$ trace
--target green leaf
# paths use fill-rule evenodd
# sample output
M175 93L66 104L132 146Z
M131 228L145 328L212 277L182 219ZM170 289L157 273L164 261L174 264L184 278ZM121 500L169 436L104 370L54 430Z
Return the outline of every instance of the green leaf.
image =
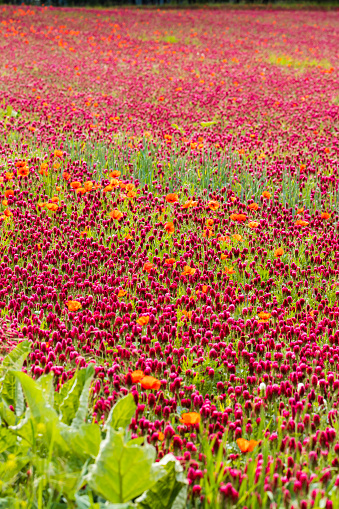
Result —
M150 489L155 483L162 473L157 465L153 465L155 458L155 448L147 443L143 446L124 443L124 434L122 430L118 432L109 427L105 440L102 441L99 453L94 464L90 466L87 480L90 488L110 502L115 503L124 503L129 501L140 495L146 490Z
M37 384L41 387L44 396L46 400L51 407L54 407L54 396L55 392L53 382L53 373L50 373L46 375L42 375L37 381Z
M186 506L187 496L187 482L183 473L183 469L178 460L171 454L167 454L158 464L162 465L166 471L166 475L160 478L153 487L136 500L138 504L138 509L172 509L175 504L176 509L182 509Z
M69 448L68 448L67 444L60 434L61 430L65 425L59 422L58 415L48 400L50 379L47 377L42 381L41 385L29 377L26 373L14 371L13 374L20 382L27 400L30 414L28 419L24 419L25 423L28 427L31 419L33 422L34 430L44 437L47 443L49 443L53 440L55 445L59 447L59 453L66 453Z
M3 399L8 405L12 405L15 409L15 415L20 416L24 413L25 409L25 405L23 392L20 383L14 376L12 373L7 373L3 381L2 390L1 394Z
M128 395L118 400L111 410L108 416L106 423L106 427L110 425L113 429L117 430L120 428L125 428L129 425L131 420L134 415L136 410L136 406L134 398L132 394L128 394Z
M209 127L218 123L217 121L204 121L206 122L202 122L200 123L201 127Z
M9 406L5 400L4 399L0 401L0 411L1 423L2 421L7 424L5 425L11 426L15 425L16 421L16 419L15 415L9 408Z
M96 458L99 452L101 438L100 427L96 424L83 423L79 428L70 427L61 431L61 435L65 439L75 455L85 460L89 457Z
M85 420L87 413L89 391L89 387L94 374L94 368L92 364L76 373L73 378L63 385L58 393L55 393L55 397L56 407L59 412L59 419L66 424L70 425L75 417L80 405L80 400L86 384L85 392L83 396L82 403L87 412L83 412Z
M2 426L1 428L0 426L0 454L1 454L5 451L9 451L16 443L17 442L17 438L15 434L9 430Z
M95 370L93 365L91 362L84 370L84 381L82 389L79 400L78 408L77 409L76 414L72 422L72 428L79 428L84 422L87 416L88 410L88 403L90 392L89 390Z
M14 370L18 371L22 369L23 364L27 356L31 349L29 341L23 341L16 346L3 360L2 365L0 369L5 371L10 370Z

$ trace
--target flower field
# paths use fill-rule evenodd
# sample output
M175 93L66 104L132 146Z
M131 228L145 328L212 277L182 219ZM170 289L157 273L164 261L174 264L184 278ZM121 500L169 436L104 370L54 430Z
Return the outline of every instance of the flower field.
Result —
M339 508L339 235L338 153L339 143L339 11L220 10L54 9L49 7L1 6L0 11L0 329L2 363L0 373L0 508L158 509L205 508Z

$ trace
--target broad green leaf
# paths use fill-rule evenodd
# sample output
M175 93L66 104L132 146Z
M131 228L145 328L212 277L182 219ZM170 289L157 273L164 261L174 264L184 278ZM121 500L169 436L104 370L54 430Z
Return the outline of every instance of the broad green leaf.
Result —
M10 451L16 443L17 442L17 438L15 434L13 432L2 426L0 428L0 454L1 454L5 451Z
M45 395L48 393L49 381L46 377L41 386L26 374L22 372L13 371L13 374L21 383L29 407L31 418L34 422L36 430L43 436L47 442L53 440L55 445L59 446L59 453L65 453L68 449L67 443L61 436L60 432L64 424L60 423L56 412L49 402Z
M213 125L217 124L217 121L204 121L206 122L202 122L199 124L203 127L209 127Z
M3 380L2 390L1 394L3 399L5 400L8 405L12 405L15 409L15 414L20 417L25 410L25 405L24 398L20 382L16 379L12 373L6 373L6 374Z
M109 424L113 429L117 430L120 428L125 428L129 425L131 420L134 415L136 410L136 406L134 398L132 394L128 394L128 395L118 400L111 410L107 419L106 424L106 428Z
M53 373L50 373L46 375L42 375L37 381L37 383L41 388L46 399L46 400L51 407L54 407L54 397L55 391L53 383Z
M0 478L3 483L7 483L12 484L15 478L20 471L29 461L29 459L21 456L17 456L12 460L8 460L4 462L0 462Z
M100 427L96 424L83 423L79 428L70 427L61 431L61 435L65 439L75 455L85 460L89 457L96 458L99 452L101 438Z
M74 418L72 422L72 428L78 428L84 423L87 416L88 410L88 403L90 392L90 388L93 377L95 371L94 367L91 362L84 370L84 381L78 404L77 410Z
M140 495L146 490L151 488L162 474L157 465L153 465L155 458L155 448L147 443L143 446L124 443L124 434L122 430L118 432L109 427L106 437L102 442L98 456L94 464L89 467L89 472L87 478L90 488L110 502L115 503L124 503L129 501Z
M0 412L1 422L3 422L7 424L5 425L12 426L16 424L16 418L14 413L9 409L9 405L7 403L3 398L1 401L0 399Z
M5 371L10 370L15 370L20 371L26 358L31 349L29 341L23 341L16 346L3 360L2 365L0 369Z
M86 399L86 410L83 421L86 418L89 392L89 387L94 374L94 368L91 363L89 366L77 372L72 379L71 379L62 386L59 392L55 394L55 398L56 406L59 412L59 419L66 424L70 425L75 417L79 407L81 396L83 392L86 383L86 393L83 398L83 405Z
M187 482L183 473L183 469L178 460L171 454L167 454L159 463L166 470L166 474L155 483L153 487L136 500L138 504L138 509L172 509L175 503L176 509L182 509L185 507L187 499Z

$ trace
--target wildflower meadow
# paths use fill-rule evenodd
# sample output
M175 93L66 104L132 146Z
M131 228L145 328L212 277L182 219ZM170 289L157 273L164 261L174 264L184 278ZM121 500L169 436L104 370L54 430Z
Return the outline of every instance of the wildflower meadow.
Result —
M339 145L339 11L199 8L194 10L117 8L109 10L20 6L0 6L0 509L114 509L339 508L339 235L338 149Z

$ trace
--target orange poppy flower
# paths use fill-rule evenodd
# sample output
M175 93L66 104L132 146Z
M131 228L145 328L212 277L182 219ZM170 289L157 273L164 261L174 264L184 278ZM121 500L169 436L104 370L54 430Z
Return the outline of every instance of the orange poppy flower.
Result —
M165 264L168 265L170 265L171 266L175 264L176 262L175 258L169 258L165 260Z
M249 205L249 209L253 211L257 211L259 209L259 205L256 203L252 203Z
M175 230L173 222L167 222L164 227L165 231L170 234L173 234Z
M210 218L208 218L207 220L206 218L205 225L208 229L209 228L213 226L214 222L214 220Z
M331 214L326 212L322 212L321 215L321 219L326 220L330 218Z
M132 382L135 383L139 383L145 376L142 370L136 370L131 373Z
M120 211L116 209L112 211L109 214L109 216L113 219L118 221L123 217L123 213Z
M56 170L58 170L60 167L61 166L59 162L55 161L53 164L53 168Z
M207 293L208 289L208 286L207 285L203 285L201 289L201 290L203 293Z
M54 212L58 209L58 205L57 205L54 203L47 203L46 206L47 209Z
M67 181L71 178L71 175L67 172L63 172L63 174L62 174L64 179Z
M194 412L191 412L187 413L183 413L180 419L178 420L182 423L188 426L192 425L199 424L201 420L201 417L199 413Z
M5 207L7 207L8 203L8 201L9 200L6 199L2 200L2 205Z
M304 227L308 225L309 223L307 221L303 220L298 220L295 222L295 226L300 226Z
M5 178L8 180L12 180L14 176L14 173L10 172L6 172L5 174Z
M43 163L41 163L39 173L40 174L44 176L48 176L48 170L47 172L48 166L49 165L45 162Z
M192 207L192 205L193 201L191 200L187 200L181 207L182 209L186 209Z
M5 209L7 210L4 210L3 214L7 217L13 216L12 215L12 213L10 209Z
M153 264L149 262L146 262L144 265L143 270L149 273L150 273L151 269L153 268Z
M56 191L60 191L61 189L61 187L60 186L56 186Z
M265 312L260 312L258 315L260 319L265 320L269 320L270 316L271 318L271 313Z
M14 191L11 189L9 189L4 192L6 193L4 193L6 198L8 198L10 196L14 196Z
M45 207L46 205L46 203L40 202L38 202L38 207L41 208Z
M115 188L119 187L119 186L124 189L125 185L117 179L113 178L112 178L110 182L110 186L113 186Z
M115 187L117 186L113 186L110 184L106 186L103 190L104 193L113 191L114 187Z
M18 168L17 173L18 176L20 177L24 177L28 176L29 172L29 168L26 166L24 167L22 167Z
M230 237L226 235L227 236L222 236L218 237L219 242L224 242L229 243L230 241Z
M255 221L252 221L248 223L248 227L252 228L250 229L255 229L259 227L259 223Z
M165 199L167 203L173 204L177 202L179 199L178 194L172 193L171 193L167 195Z
M230 256L228 254L222 253L221 254L221 260L224 260L228 258Z
M163 441L165 438L164 432L163 434L160 430L160 432L158 432L158 439L161 441Z
M140 317L135 321L139 324L139 325L144 326L148 324L149 322L150 317L148 316L142 316Z
M121 172L117 170L114 170L110 172L109 176L112 178L118 178L121 174Z
M297 214L302 214L304 211L304 207L297 209L296 214L299 215Z
M86 190L86 191L90 191L93 187L93 182L89 181L86 181L83 186Z
M118 296L119 297L124 297L126 295L126 291L122 289L120 291L119 289Z
M54 153L54 157L56 157L61 158L63 154L63 151L61 150L55 150Z
M243 237L239 234L233 234L232 237L234 240L239 241L237 242L243 241Z
M208 203L207 207L208 206L211 210L216 211L219 207L220 206L218 201L214 200L212 200Z
M306 168L306 165L305 164L301 164L300 166L300 170L301 174Z
M185 276L191 275L193 276L195 274L196 270L195 268L192 268L188 265L187 264L184 268L184 272L180 275Z
M15 167L18 168L25 167L27 165L26 161L22 161L20 160L15 163Z
M271 193L267 192L269 191L265 191L262 193L262 197L267 198L265 199L269 199L271 197Z
M127 196L129 198L135 198L137 195L138 194L134 191L128 191Z
M190 311L183 310L182 312L184 316L188 319L191 319L192 315L192 312Z
M52 196L51 202L56 203L59 201L59 197L55 196L53 198Z
M71 300L73 301L71 301L66 302L66 306L67 305L69 311L73 312L77 311L82 308L82 306L80 302Z
M274 255L277 259L277 257L281 257L284 253L283 247L282 249L281 247L279 248L275 251Z
M143 388L147 390L153 390L151 389L159 390L161 386L161 382L157 379L151 376L146 376L140 381L142 388Z
M242 222L246 220L247 218L248 217L244 214L239 214L233 213L235 214L231 214L230 219L237 222Z
M247 452L252 452L254 449L259 443L259 441L251 440L249 441L243 438L240 438L236 440L237 444L242 452L244 453Z
M72 181L70 185L71 185L72 189L76 190L77 189L82 187L82 186L81 182L76 181Z
M233 268L227 268L226 266L224 273L228 275L231 275L236 272L235 271Z
M233 202L237 201L236 200L236 197L233 196L229 199Z

